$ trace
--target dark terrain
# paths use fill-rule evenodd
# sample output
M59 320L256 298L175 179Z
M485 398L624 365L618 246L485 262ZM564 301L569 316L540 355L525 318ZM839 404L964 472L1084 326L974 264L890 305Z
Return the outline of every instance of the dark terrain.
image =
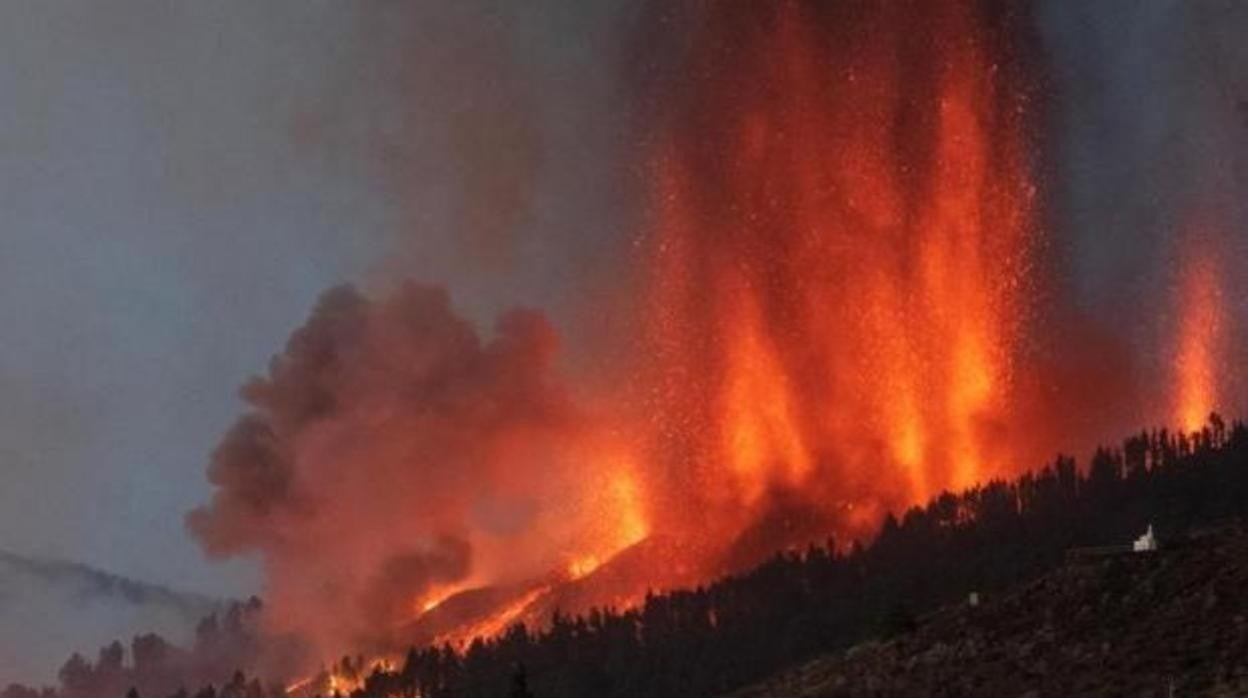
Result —
M887 641L860 644L844 652L821 657L757 685L731 694L735 698L771 696L1136 696L1248 696L1248 536L1238 527L1228 527L1178 540L1156 552L1123 554L1077 560L1051 573L970 606L969 602L948 606L918 620L917 628Z

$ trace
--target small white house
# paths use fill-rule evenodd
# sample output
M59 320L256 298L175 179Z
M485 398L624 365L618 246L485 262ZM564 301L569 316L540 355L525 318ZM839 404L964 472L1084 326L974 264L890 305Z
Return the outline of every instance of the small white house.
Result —
M1145 533L1133 542L1133 551L1138 553L1141 552L1149 552L1157 550L1157 542L1153 532L1153 529L1150 523Z

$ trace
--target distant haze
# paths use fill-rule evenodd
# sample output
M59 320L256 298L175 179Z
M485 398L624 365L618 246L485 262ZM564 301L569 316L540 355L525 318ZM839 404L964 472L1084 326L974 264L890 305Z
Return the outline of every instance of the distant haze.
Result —
M20 645L5 644L0 672L0 687L17 680L50 684L55 680L55 669L67 658L66 647L80 647L84 655L94 659L93 650L116 639L119 628L139 628L158 633L173 642L185 642L198 621L221 606L221 601L129 580L71 563L27 558L0 551L0 628L20 631Z

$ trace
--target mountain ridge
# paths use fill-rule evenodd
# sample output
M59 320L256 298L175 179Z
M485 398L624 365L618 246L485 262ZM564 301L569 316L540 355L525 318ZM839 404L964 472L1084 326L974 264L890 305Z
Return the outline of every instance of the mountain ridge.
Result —
M223 608L230 601L130 578L74 561L25 555L0 549L0 660L0 688L12 682L43 683L55 681L57 669L74 653L90 654L113 640L154 632L171 639L189 639L200 619Z
M165 585L141 580L94 567L80 562L64 559L19 554L0 548L0 565L23 571L50 581L62 580L71 577L91 581L98 592L105 594L114 593L134 604L161 602L180 604L191 604L219 607L227 603L228 599L214 597L196 592L178 589ZM4 598L0 596L0 606Z

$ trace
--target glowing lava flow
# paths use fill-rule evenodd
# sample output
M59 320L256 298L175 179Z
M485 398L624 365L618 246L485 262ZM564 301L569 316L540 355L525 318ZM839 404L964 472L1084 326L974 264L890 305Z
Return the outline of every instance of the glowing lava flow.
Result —
M652 367L647 405L662 491L678 492L684 505L675 525L699 529L714 521L717 536L753 525L780 491L822 510L844 528L872 527L860 514L917 503L941 489L965 487L1015 467L999 437L1028 309L1034 189L1031 183L1022 68L1001 53L1002 31L968 3L883 3L823 10L807 3L708 4L689 42L686 70L670 91L656 156L649 308Z
M1177 382L1175 418L1182 429L1188 432L1197 431L1205 426L1210 415L1218 407L1217 368L1222 352L1222 338L1225 315L1224 301L1217 261L1206 245L1193 242L1187 246L1195 250L1183 259L1178 288L1179 326L1174 363L1175 378Z
M438 646L447 644L463 649L478 639L483 641L495 638L517 623L524 622L531 628L541 626L547 619L526 618L526 614L538 599L551 591L552 585L546 584L530 590L496 611L486 618L475 623L459 628L452 632L436 638L432 644Z
M423 614L432 611L438 607L449 598L468 587L464 582L439 589L425 596L417 605L417 615Z

